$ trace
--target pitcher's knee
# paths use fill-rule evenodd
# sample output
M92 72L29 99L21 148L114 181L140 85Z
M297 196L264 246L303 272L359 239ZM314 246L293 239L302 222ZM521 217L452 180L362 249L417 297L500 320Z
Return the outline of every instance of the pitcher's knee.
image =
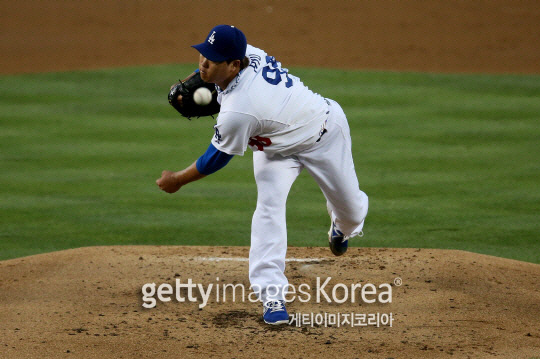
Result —
M365 219L365 216L357 215L342 219L341 218L339 219L341 223L346 224L348 228L353 229L358 227L362 225Z
M260 194L257 200L257 209L263 210L268 212L281 211L286 207L286 196L281 196L277 195L271 196L261 196Z
M349 229L353 229L362 226L365 219L367 215L368 209L368 197L362 191L362 196L361 200L354 203L348 208L341 208L337 209L334 213L336 217L336 221L340 224L338 227L345 227Z

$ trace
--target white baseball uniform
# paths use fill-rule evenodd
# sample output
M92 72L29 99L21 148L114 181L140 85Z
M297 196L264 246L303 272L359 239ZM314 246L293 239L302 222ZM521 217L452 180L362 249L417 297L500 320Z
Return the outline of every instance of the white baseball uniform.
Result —
M252 220L251 245L249 260L249 274L251 285L256 291L260 290L260 299L264 301L271 299L283 299L283 289L289 283L284 275L287 244L286 217L286 201L290 188L304 167L318 184L326 198L328 211L337 228L348 238L361 234L368 207L368 197L359 188L352 157L350 132L346 117L340 106L334 101L326 99L310 90L296 77L291 75L272 57L267 55L264 51L248 45L246 53L250 60L249 67L245 68L229 84L226 89L218 89L218 101L221 105L212 143L217 149L230 155L242 155L248 146L253 149L254 173L258 191L257 206Z

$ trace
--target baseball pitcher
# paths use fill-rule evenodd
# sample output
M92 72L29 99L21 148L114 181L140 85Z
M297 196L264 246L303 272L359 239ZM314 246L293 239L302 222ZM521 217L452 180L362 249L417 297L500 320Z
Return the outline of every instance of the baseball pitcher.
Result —
M173 193L188 183L200 179L221 169L236 155L243 155L249 146L253 151L254 173L258 192L257 203L252 222L249 261L249 276L252 288L256 288L263 305L263 320L269 324L283 324L289 322L284 299L288 281L284 274L287 245L286 214L286 201L291 186L302 170L306 169L318 184L325 196L330 217L329 247L336 256L346 253L349 238L361 235L368 208L368 197L360 190L352 157L350 131L346 117L339 104L308 89L299 78L289 73L276 59L260 49L247 45L246 37L237 27L219 24L210 31L204 42L193 47L199 51L199 69L189 78L172 86L168 102L186 117L207 115L219 112L213 136L206 152L187 168L176 172L164 171L156 183L164 192ZM215 93L211 104L201 106L193 102L193 91L204 85Z

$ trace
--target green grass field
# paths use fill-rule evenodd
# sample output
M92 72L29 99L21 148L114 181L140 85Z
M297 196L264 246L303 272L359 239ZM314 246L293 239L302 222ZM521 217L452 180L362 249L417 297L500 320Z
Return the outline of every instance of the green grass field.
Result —
M175 65L93 71L6 76L0 77L0 260L79 246L136 244L159 245L249 245L250 224L256 198L250 150L242 157L235 157L226 168L171 195L161 192L154 183L164 169L178 170L192 163L207 147L213 133L213 118L202 118L187 122L168 105L166 98L170 83L192 71L194 65ZM370 196L370 211L366 221L364 238L352 241L354 246L443 248L459 249L540 263L540 76L508 75L456 75L303 69L292 69L310 88L341 103L349 119L352 131L354 156L361 188ZM295 246L326 246L329 222L323 196L313 180L304 172L292 188L288 203L289 244Z

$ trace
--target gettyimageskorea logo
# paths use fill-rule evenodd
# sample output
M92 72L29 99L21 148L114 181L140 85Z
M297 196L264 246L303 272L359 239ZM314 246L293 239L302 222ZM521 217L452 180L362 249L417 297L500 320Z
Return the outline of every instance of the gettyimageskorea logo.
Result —
M290 284L282 288L278 286L269 286L265 288L264 293L267 300L271 300L283 298L287 303L298 301L304 303L310 302L342 304L346 303L387 304L392 303L393 295L393 288L403 285L400 277L393 279L393 284L387 283L376 285L372 283L353 283L348 285L343 283L330 284L332 277L328 277L324 279L317 277L313 285L303 283L297 286ZM225 283L216 278L216 283L203 284L194 282L190 277L184 282L178 277L174 284L164 283L158 285L154 283L147 283L142 286L142 306L148 309L156 307L158 300L162 302L170 302L174 300L180 303L190 302L197 303L200 309L205 308L212 299L212 303L243 302L248 301L254 303L260 302L262 292L261 288L255 285L247 286L241 283ZM289 315L289 325L300 327L308 326L315 327L364 327L371 326L376 327L387 326L392 327L394 319L392 312L386 313L353 312L323 313L293 313Z
M187 302L198 303L199 308L205 308L212 298L216 303L237 302L244 302L248 301L254 303L259 302L262 292L261 288L256 285L250 285L247 289L243 283L220 283L219 278L216 278L216 283L203 284L194 282L190 277L184 282L178 277L174 284L164 283L160 284L152 283L147 283L142 286L142 299L144 308L153 308L157 305L157 301L168 302L175 300L181 303ZM383 304L392 303L392 284L384 283L377 285L370 283L353 283L348 285L343 283L330 284L332 277L323 278L317 277L314 285L303 283L297 286L291 284L281 287L271 285L265 288L265 296L268 300L277 299L282 296L288 304L297 300L303 303L314 301L318 303L324 302L342 304L348 302L353 303L378 303ZM393 286L400 286L402 282L399 277L393 280Z

